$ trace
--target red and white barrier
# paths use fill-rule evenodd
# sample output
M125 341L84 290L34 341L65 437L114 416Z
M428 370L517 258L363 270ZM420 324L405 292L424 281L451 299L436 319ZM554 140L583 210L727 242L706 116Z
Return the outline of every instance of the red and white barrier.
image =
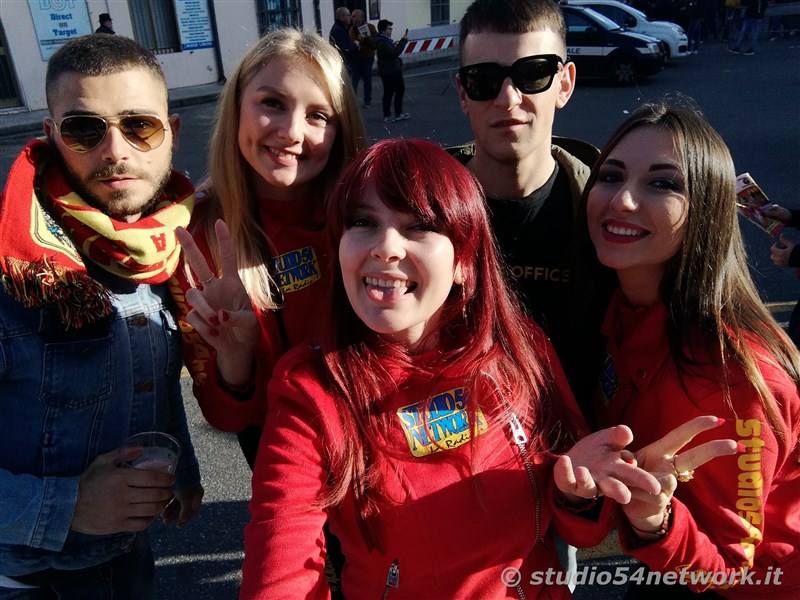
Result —
M455 36L448 36L444 37L440 37L414 40L410 40L404 49L403 54L416 54L424 52L442 50L452 48L455 46Z

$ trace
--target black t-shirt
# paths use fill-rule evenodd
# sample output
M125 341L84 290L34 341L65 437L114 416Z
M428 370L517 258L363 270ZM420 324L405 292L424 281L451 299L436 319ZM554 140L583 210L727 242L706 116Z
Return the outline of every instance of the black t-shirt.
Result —
M491 224L503 258L510 272L511 277L527 311L543 328L554 341L559 338L559 323L564 321L564 307L569 304L570 262L570 243L573 221L573 203L567 178L557 163L553 173L544 185L525 198L503 199L487 198Z
M586 258L583 253L588 242L588 233L576 225L576 204L570 184L570 177L556 160L554 170L547 182L527 197L503 199L487 198L490 222L512 284L526 312L537 321L552 341L577 400L588 420L592 422L590 396L599 371L597 358L602 352L603 342L599 330L610 293L614 286L613 272L598 265L594 257ZM449 150L463 165L474 155L469 146ZM575 269L578 264L583 265L580 272Z

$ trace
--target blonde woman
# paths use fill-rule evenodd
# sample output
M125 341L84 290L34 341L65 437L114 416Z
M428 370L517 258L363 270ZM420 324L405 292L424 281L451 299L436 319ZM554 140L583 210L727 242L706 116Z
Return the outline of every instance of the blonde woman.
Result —
M266 386L278 357L318 329L318 320L328 296L328 258L324 242L325 201L336 179L365 142L364 129L350 82L338 52L317 34L283 28L265 35L243 58L222 92L210 150L209 177L200 187L199 202L189 232L178 231L192 273L183 268L174 282L185 295L181 310L185 360L194 381L194 393L208 422L221 430L237 432L245 457L252 468L266 410Z

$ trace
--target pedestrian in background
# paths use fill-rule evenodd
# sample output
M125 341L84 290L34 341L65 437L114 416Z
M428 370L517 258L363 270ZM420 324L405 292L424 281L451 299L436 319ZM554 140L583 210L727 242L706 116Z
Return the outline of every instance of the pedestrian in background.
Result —
M771 246L771 261L778 266L797 268L797 277L800 278L800 245L781 232L780 240ZM800 228L800 209L790 210L777 204L773 204L762 208L764 215L777 219L790 227ZM800 301L797 302L789 321L787 332L796 345L800 348Z
M688 7L689 19L689 24L687 33L688 43L688 51L692 54L698 54L702 37L704 22L709 9L710 0L692 0Z
M357 58L359 47L350 37L349 30L351 23L351 14L347 7L341 6L335 10L335 21L331 28L329 35L329 41L340 53L345 65L346 71L350 79L353 80L355 66Z
M103 33L113 35L115 35L115 31L113 29L113 22L110 14L106 13L99 14L99 21L100 25L95 31L95 33Z
M385 19L378 21L378 36L375 40L375 45L378 71L382 81L383 87L382 105L384 118L383 123L389 123L410 118L410 113L403 111L403 104L405 89L403 74L403 64L400 57L408 42L408 29L398 42L394 42L391 36L393 27L393 23ZM392 104L394 108L394 117L391 112Z
M363 80L364 88L364 108L371 108L372 94L372 76L375 54L375 42L378 32L375 26L367 22L363 10L355 9L351 16L352 24L349 31L351 39L357 43L359 48L354 64L352 82L357 97L359 82Z
M758 38L761 21L767 8L767 0L743 0L743 4L745 8L745 12L743 25L737 41L734 47L728 49L731 54L738 54L743 47L744 43L749 39L749 47L741 53L745 55L753 55L758 42Z

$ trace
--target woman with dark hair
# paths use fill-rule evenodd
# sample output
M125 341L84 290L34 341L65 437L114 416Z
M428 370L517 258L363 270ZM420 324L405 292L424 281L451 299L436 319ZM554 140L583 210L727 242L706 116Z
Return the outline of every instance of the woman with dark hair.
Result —
M327 227L331 250L340 260L334 265L331 315L319 341L296 348L281 359L269 388L269 411L254 473L250 524L246 527L242 598L325 597L322 526L326 517L346 556L341 586L346 597L498 598L515 586L521 597L570 598L551 537L550 527L571 544L590 547L604 538L613 519L613 501L597 501L598 492L625 503L630 498L627 485L660 492L656 479L619 457L631 436L627 427L615 427L578 440L587 432L549 340L522 313L502 276L479 185L469 171L437 146L420 140L386 140L361 153L345 173L329 201Z
M634 500L622 508L627 520L619 530L624 549L657 572L680 571L690 590L728 598L800 598L800 472L798 438L800 431L800 355L762 304L750 276L738 222L733 161L724 141L696 109L659 104L642 106L611 136L585 188L589 231L600 262L616 270L620 284L603 326L608 352L596 406L599 425L627 424L636 436L633 450L651 442L691 416L713 414L724 418L713 434L738 440L740 455L720 458L694 473L691 453L636 451L639 466L660 477L664 488L659 496L634 494ZM669 586L669 598L688 588Z

